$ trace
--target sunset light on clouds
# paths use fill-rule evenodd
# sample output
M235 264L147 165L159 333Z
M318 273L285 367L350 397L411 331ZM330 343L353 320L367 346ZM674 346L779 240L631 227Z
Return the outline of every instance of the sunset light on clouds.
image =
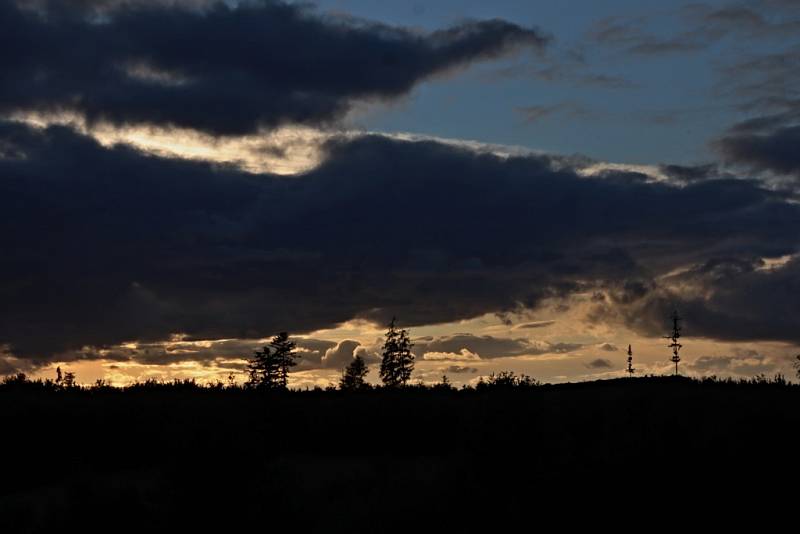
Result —
M0 90L0 192L3 260L0 266L0 373L52 377L56 367L72 369L83 384L102 378L118 386L151 378L243 382L245 361L277 331L290 331L302 356L289 382L297 388L335 383L350 358L360 353L372 367L367 379L376 384L382 337L392 316L411 333L416 360L414 381L468 384L506 369L555 383L622 376L630 343L641 374L668 374L670 314L677 309L685 320L684 371L694 376L790 375L800 339L800 230L797 69L797 4L791 1L678 3L566 2L582 9L572 17L550 5L442 1L431 6L349 1L292 2L82 1L65 10L58 2L0 2L0 43L15 54L0 55L5 79Z

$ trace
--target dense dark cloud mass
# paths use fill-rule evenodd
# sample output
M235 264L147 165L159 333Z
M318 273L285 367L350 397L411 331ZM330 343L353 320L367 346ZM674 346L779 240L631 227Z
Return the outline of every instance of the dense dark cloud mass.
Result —
M641 285L641 291L631 292L623 290L610 293L609 302L598 304L596 312L598 320L609 321L616 315L628 325L644 335L656 336L665 334L664 318L674 309L679 309L685 318L685 335L696 337L700 336L733 341L757 341L772 340L800 343L800 330L798 320L800 316L800 258L794 257L782 265L769 268L758 258L719 258L659 281Z
M358 317L385 323L394 314L406 325L431 324L538 306L545 298L606 289L617 305L632 307L658 293L653 278L681 266L699 265L687 275L706 288L696 296L708 310L722 310L694 326L696 333L735 339L747 334L716 326L732 312L756 321L749 336L797 340L797 260L773 271L746 267L751 259L797 252L800 206L753 181L728 178L701 180L675 186L610 173L586 178L544 155L506 158L433 142L406 142L374 135L329 143L325 161L317 169L295 177L247 174L229 167L148 156L122 146L107 148L62 126L39 130L13 123L0 123L0 302L0 346L8 344L12 353L43 362L62 351L111 346L126 341L157 342L181 332L187 339L258 339L284 329L301 334ZM733 268L709 267L728 258L744 259ZM735 287L726 284L724 276L737 276ZM630 320L639 325L649 312ZM332 345L317 349L320 359Z
M215 134L242 134L287 123L320 124L340 118L356 100L399 97L428 76L478 60L494 57L520 45L542 48L548 40L542 33L499 20L476 21L425 34L376 23L321 15L307 6L266 0L227 5L221 2L129 2L85 1L80 3L38 2L31 4L0 0L0 66L5 81L0 85L0 112L36 111L46 113L69 111L83 115L89 122L104 121L117 125L150 125L187 127Z
M590 369L610 369L614 366L610 360L602 358L597 358L585 363L585 366Z
M794 121L786 125L781 125L771 128L765 125L774 121L754 120L734 128L718 142L724 157L730 162L761 171L768 171L775 174L800 177L800 122Z
M686 166L671 164L665 164L658 167L660 171L674 181L687 183L694 182L711 178L720 178L722 176L715 164L706 164L702 165Z

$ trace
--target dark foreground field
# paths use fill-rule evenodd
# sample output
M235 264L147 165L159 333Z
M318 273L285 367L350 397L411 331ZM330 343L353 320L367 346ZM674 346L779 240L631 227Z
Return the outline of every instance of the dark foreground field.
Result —
M770 383L735 384L667 378L638 378L576 384L473 391L419 389L355 393L316 391L269 395L249 391L182 387L152 387L135 390L48 390L32 387L0 387L0 427L2 431L2 475L0 479L0 532L59 531L78 524L82 531L281 531L280 525L290 524L292 531L381 532L389 530L415 532L434 525L439 531L500 530L511 524L534 526L556 518L567 524L575 518L560 511L622 520L647 506L659 518L712 510L712 499L727 502L723 515L762 514L769 517L796 516L783 502L795 500L800 449L795 435L800 423L800 387Z

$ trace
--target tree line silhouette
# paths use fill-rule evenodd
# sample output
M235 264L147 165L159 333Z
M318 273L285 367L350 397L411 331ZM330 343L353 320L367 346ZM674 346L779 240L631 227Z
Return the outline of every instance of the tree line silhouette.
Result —
M246 369L247 379L241 388L263 391L288 391L288 376L291 368L297 365L298 355L295 342L290 339L288 332L280 332L271 339L268 344L256 350L248 360ZM415 357L411 351L413 347L408 330L398 328L396 318L393 317L384 336L379 373L383 388L396 389L408 386L414 369ZM374 388L366 379L370 369L361 355L355 354L352 359L344 368L337 385L341 391L358 391ZM539 381L525 374L518 375L513 372L501 371L478 379L474 389L499 388L523 388L541 385ZM79 388L74 371L62 373L60 366L56 368L56 380L31 380L23 373L6 376L0 384L5 385L16 385L35 383L53 389L71 390ZM191 388L200 386L194 378L180 379L164 382L152 378L141 382L137 381L129 387L136 388L177 387ZM675 376L678 376L679 350L683 346L677 342L681 335L680 318L676 310L670 318L673 324L672 332L664 338L671 340L672 356L669 360L675 364ZM780 373L771 378L766 377L763 373L750 379L738 379L742 383L764 383L787 384L785 377ZM235 376L231 371L226 385L220 381L207 387L216 389L233 389L241 387L236 382ZM627 351L627 364L624 371L631 378L634 373L632 348L629 344ZM431 387L435 389L454 389L447 376L443 375L440 381ZM105 379L98 379L91 387L96 390L112 387ZM793 365L800 380L800 355L796 355ZM717 380L716 376L706 377L702 381ZM331 384L326 390L338 389ZM426 387L421 382L414 387ZM466 384L461 389L470 389Z
M531 506L550 511L567 497L583 509L596 502L602 514L618 504L618 493L609 491L611 482L625 486L626 503L642 496L642 509L651 510L654 501L674 496L673 484L689 503L691 490L718 495L730 491L734 499L768 491L800 478L794 433L800 422L800 387L779 376L733 379L645 376L549 385L524 374L500 372L456 388L445 377L431 386L412 381L414 362L410 335L392 321L386 333L379 372L382 388L367 383L368 363L357 353L343 370L337 385L289 390L288 375L300 356L287 332L279 333L252 354L247 366L247 382L198 383L194 379L146 380L118 388L101 379L89 387L79 385L73 372L57 367L55 379L29 379L22 373L0 380L0 424L7 461L0 479L0 532L59 532L69 521L82 525L114 526L115 532L257 531L287 516L293 530L304 532L385 532L388 517L396 531L412 532L422 524L441 525L441 510L450 511L447 530L493 532L530 530ZM502 528L503 519L521 519L520 528ZM407 506L411 495L420 504L413 514ZM779 469L764 459L786 458ZM670 461L679 451L679 466Z
M247 387L266 390L287 390L289 369L297 364L296 344L290 340L287 332L279 332L264 348L255 351L248 364L248 376ZM406 386L413 372L415 358L411 351L412 345L408 330L397 328L396 318L393 318L386 332L379 375L385 387L394 388ZM367 387L366 377L369 371L365 361L360 355L355 355L351 362L346 366L339 381L339 387L343 390L358 390Z

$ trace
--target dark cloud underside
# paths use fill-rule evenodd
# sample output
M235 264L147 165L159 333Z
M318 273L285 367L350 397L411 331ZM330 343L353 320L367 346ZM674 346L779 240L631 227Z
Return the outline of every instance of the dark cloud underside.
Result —
M227 167L147 156L125 147L103 148L91 139L59 127L36 130L17 124L0 122L0 250L4 251L0 269L0 345L8 342L13 353L45 360L60 351L132 341L154 342L182 332L190 339L262 338L281 330L307 332L359 317L383 322L395 314L407 325L431 324L536 306L544 298L606 288L619 288L615 302L629 306L654 293L647 281L678 266L724 258L776 256L797 251L800 207L756 182L726 178L695 181L681 187L635 179L625 174L585 178L544 156L502 158L432 142L404 142L376 136L331 142L323 165L297 178L246 174ZM732 272L749 283L726 286L703 277L718 297L736 301L739 287L779 297L792 278L784 270L750 273L741 269ZM758 335L797 340L797 313L780 317ZM747 335L709 326L706 332L722 338Z
M730 162L746 166L752 169L769 171L776 174L800 177L800 125L793 125L763 132L752 132L732 133L722 138L719 143L724 157Z
M270 1L250 2L231 7L222 3L130 2L82 2L86 9L57 2L38 2L39 9L23 9L11 0L0 0L0 67L5 81L0 86L0 112L35 111L47 113L66 110L79 113L91 122L100 120L119 125L146 124L192 128L215 134L242 134L287 123L320 124L340 118L356 99L393 98L407 93L416 83L436 73L502 54L517 46L543 47L548 39L539 32L499 20L475 21L426 34L376 23L321 15L307 6ZM100 13L90 7L104 7Z
M605 369L610 369L614 366L610 360L602 358L597 358L585 363L585 366L590 369L600 370Z

